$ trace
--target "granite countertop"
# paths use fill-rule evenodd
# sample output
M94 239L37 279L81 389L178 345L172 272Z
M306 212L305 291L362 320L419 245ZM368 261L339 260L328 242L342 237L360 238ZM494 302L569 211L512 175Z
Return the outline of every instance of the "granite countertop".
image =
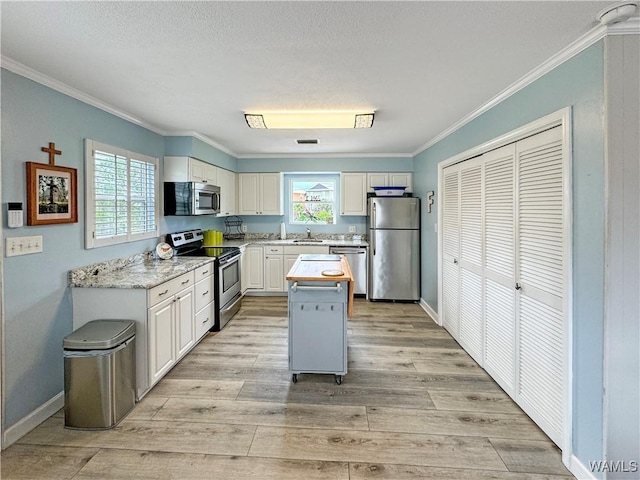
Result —
M69 271L69 286L77 288L111 288L134 289L148 289L172 279L206 264L213 260L208 257L176 257L166 260L154 260L148 255L142 254L123 260L121 259L83 267Z
M76 288L112 288L135 289L148 289L195 269L210 262L212 258L206 257L174 257L168 260L161 260L153 259L150 251L141 254L99 263L78 268L70 271L68 286ZM295 242L293 238L285 240L264 238L249 238L251 239L226 241L221 245L214 246L235 246L240 247L253 244L259 245L342 246L369 246L366 241L354 242L350 239L346 240L322 239L322 243L301 241Z
M322 239L322 242L312 241L308 242L303 239L298 239L294 242L295 239L288 239L284 240L278 239L246 239L244 240L230 240L224 241L222 245L208 245L211 246L235 246L240 247L250 245L275 245L320 246L334 246L345 247L350 246L363 247L367 247L368 243L364 241L355 242L351 240Z

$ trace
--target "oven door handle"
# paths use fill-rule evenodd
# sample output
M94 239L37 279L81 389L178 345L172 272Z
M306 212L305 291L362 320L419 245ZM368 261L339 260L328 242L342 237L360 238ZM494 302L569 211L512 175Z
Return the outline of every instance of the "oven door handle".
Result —
M234 298L237 299L227 307L223 309L220 310L220 313L225 313L229 311L234 308L237 303L242 300L242 296L239 292Z
M220 261L219 260L219 265L221 266L226 265L233 262L237 261L240 259L240 255L236 255L238 256L231 257L231 258Z

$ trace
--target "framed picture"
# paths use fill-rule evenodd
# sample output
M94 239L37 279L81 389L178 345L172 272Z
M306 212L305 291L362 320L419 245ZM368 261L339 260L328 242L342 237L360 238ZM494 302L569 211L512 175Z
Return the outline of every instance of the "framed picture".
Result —
M26 162L27 196L27 225L41 225L67 223L77 223L77 176L76 169L40 163Z

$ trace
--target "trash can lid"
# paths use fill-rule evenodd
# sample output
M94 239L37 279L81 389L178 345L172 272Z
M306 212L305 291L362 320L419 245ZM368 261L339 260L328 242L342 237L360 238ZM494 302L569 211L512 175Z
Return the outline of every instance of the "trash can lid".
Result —
M76 330L64 338L63 345L65 349L85 350L102 349L107 349L112 348L124 342L135 335L135 322L130 320L112 320L102 319L91 321Z

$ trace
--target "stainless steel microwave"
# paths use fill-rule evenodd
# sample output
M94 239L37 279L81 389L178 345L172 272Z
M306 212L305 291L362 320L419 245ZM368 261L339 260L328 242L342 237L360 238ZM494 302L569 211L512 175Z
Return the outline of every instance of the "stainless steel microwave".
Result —
M164 182L164 216L181 216L204 215L218 214L220 210L220 187L202 183L190 182Z

